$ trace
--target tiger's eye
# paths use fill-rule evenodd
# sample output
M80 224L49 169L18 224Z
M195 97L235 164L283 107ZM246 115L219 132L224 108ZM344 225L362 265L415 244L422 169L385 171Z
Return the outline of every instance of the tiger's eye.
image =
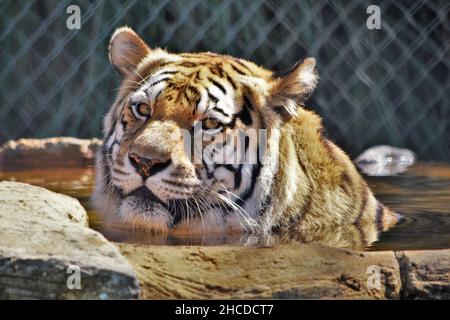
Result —
M203 121L203 125L204 129L215 129L221 126L221 124L218 120L209 118Z
M137 107L136 109L139 114L143 116L147 116L151 114L151 108L148 104L142 103L140 103Z

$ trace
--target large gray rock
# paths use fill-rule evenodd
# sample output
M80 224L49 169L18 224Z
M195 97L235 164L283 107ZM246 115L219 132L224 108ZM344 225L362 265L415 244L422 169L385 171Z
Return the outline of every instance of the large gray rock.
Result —
M450 299L450 248L443 250L409 251L397 252L396 255L400 265L402 277L402 296L407 299Z
M0 299L30 298L59 299L82 298L80 299L137 298L139 294L139 286L131 266L114 245L110 243L99 233L87 227L88 221L87 214L76 199L55 193L42 188L14 182L0 182ZM79 271L79 276L81 289L77 289L77 275Z
M0 168L8 170L18 168L31 168L80 167L93 166L95 159L95 152L102 142L98 139L79 139L71 137L54 137L56 138L38 139L22 139L9 141L0 147Z

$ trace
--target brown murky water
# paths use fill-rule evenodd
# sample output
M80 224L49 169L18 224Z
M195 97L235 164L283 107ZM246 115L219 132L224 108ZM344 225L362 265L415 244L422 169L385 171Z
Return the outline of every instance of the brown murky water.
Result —
M432 249L450 248L450 165L434 164L416 164L405 174L393 177L366 178L377 198L397 212L402 214L404 218L397 226L381 235L379 240L373 244L368 250ZM54 191L72 196L78 199L87 210L90 218L90 226L103 234L110 240L122 242L174 245L218 245L241 244L248 240L238 235L220 236L216 235L192 236L187 235L163 236L154 235L140 231L134 231L105 224L102 220L94 211L90 210L89 198L94 185L94 169L46 169L9 172L0 172L0 180L5 180L23 182L44 187Z

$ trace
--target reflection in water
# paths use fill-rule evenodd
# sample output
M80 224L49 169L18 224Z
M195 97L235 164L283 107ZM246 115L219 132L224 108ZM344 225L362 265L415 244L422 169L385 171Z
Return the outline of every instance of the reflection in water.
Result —
M418 164L410 168L406 174L394 177L376 178L368 179L373 191L379 199L402 214L403 220L393 229L381 234L379 241L373 244L370 250L404 249L427 249L450 248L450 166L446 165Z
M394 228L381 234L380 239L371 245L368 250L432 249L445 248L450 248L450 166L446 165L426 164L416 164L405 174L393 177L366 178L377 198L403 216L401 222ZM280 236L261 239L253 236L238 234L204 234L198 235L180 234L154 235L143 231L126 229L116 225L106 225L96 213L90 210L89 198L94 185L94 169L59 169L57 170L32 170L12 172L0 172L0 180L7 180L23 182L45 187L51 190L69 195L78 198L89 214L91 227L99 231L112 241L125 242L172 245L250 245L254 244L263 245L270 245L281 242L316 242L332 246L360 249L365 248L364 235L351 225L346 229L332 227L328 230L312 230L305 235L284 233Z

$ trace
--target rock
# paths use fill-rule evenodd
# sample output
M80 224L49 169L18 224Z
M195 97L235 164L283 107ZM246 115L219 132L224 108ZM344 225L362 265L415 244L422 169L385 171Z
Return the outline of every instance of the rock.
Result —
M390 176L399 174L405 172L409 166L413 165L416 161L416 155L410 150L397 148L385 145L380 145L368 149L358 156L354 161L358 168L364 173L370 176Z
M37 167L41 168L58 167L83 167L94 165L95 153L101 142L99 139L86 140L68 137L56 137L58 138L36 139L22 139L15 141L11 140L0 147L0 169L7 170L17 168L23 169Z
M400 290L400 277L398 264L393 252L359 252L316 245L278 245L274 247L247 247L225 246L216 247L176 246L154 246L122 243L117 244L122 253L131 263L135 269L142 288L142 299L190 299L271 298L294 299L302 298L313 299L319 298L332 299L398 299Z
M132 268L114 245L109 242L99 233L87 227L87 214L78 201L67 196L57 194L42 188L16 182L0 182L0 299L21 299L25 298L50 299L117 299L137 298L139 294L139 287ZM77 289L77 277L78 273L81 287Z
M12 216L7 216L7 210L12 214L17 215L17 219L22 214L28 215L27 219L50 219L56 222L66 222L70 221L84 227L88 227L88 217L85 210L75 198L53 192L43 188L22 183L10 182L0 182L0 205L3 210L0 211L0 215L3 217L2 222L6 223L10 222L15 223L20 223Z
M450 248L443 250L411 251L397 252L396 256L399 262L402 273L402 296L407 299L450 299Z

